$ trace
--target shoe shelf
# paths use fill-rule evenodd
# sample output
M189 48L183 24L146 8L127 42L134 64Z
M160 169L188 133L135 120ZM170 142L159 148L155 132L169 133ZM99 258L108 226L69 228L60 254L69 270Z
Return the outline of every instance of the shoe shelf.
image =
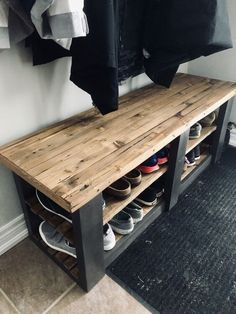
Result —
M62 252L59 252L49 247L44 243L39 234L35 234L32 238L32 239L36 245L42 249L50 258L68 274L71 278L77 282L78 282L79 276L79 270L77 264L77 260L71 256L66 254Z
M132 192L130 196L127 198L123 200L116 199L115 197L109 196L107 194L105 198L106 202L106 208L104 209L103 216L103 223L105 224L110 221L113 217L115 215L131 202L142 192L147 188L154 182L160 178L161 176L167 172L168 167L167 165L163 165L162 167L161 165L159 170L151 174L143 174L141 184L133 188L132 187ZM144 210L148 211L148 208Z
M26 200L26 203L29 207L32 212L37 215L43 220L46 221L52 226L60 233L63 234L66 239L72 244L74 244L74 240L72 224L60 217L56 215L45 210L35 197L33 197L28 200Z
M121 97L119 110L103 116L93 109L79 114L3 146L0 149L0 162L13 172L30 237L37 245L87 292L105 275L104 262L106 267L122 252L165 210L170 210L178 201L179 196L210 163L214 164L220 159L231 108L236 91L236 83L216 80L184 74L177 74L170 89L165 89L159 86L151 85ZM113 250L104 253L103 248L102 226L134 199L166 172L165 193L165 200L161 200L155 207L144 207L145 215L142 221L136 224L134 230L126 236L117 236L117 243ZM106 208L102 213L102 192L110 185L169 143L171 143L169 165L162 167L155 173L143 176L141 184L133 188L130 197L122 201L111 197L106 200ZM38 226L43 219L50 224L69 241L74 244L78 255L77 259L46 247L39 235ZM189 168L182 175L182 169L186 146L188 152L213 132L211 152L203 152L196 166ZM34 196L36 188L56 203L72 214L73 224L66 222L43 209ZM189 127L218 108L217 127L203 128L199 139L188 141Z
M214 124L213 126L207 127L202 128L201 134L199 138L195 139L189 139L188 144L187 142L186 154L192 150L195 147L199 144L206 138L210 135L215 131L217 127Z
M115 247L111 250L106 252L104 252L104 256L105 266L106 267L127 248L147 227L149 225L157 218L161 215L165 208L165 202L162 196L158 201L156 205L152 206L143 206L144 212L144 216L142 220L136 224L135 225L133 230L130 234L126 235L122 235L115 233L116 239L116 243Z
M194 166L188 167L186 171L184 171L181 177L181 181L183 181L188 178L191 174L193 172L208 158L210 154L209 153L205 151L206 152L201 153L200 158L199 160L196 160L196 164Z

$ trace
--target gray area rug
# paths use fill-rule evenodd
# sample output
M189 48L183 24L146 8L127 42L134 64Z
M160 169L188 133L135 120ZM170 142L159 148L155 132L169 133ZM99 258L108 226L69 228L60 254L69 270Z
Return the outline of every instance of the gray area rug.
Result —
M108 274L119 283L155 312L163 314L219 313L221 314L236 313L236 149L228 148L224 154L220 163L204 172L194 184L188 188L180 198L177 206L157 219L108 269Z

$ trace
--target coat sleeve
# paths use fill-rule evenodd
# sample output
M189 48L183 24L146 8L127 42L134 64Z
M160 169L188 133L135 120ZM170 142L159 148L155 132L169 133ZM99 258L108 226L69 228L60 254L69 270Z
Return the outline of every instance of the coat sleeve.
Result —
M66 39L71 39L77 37L85 37L88 33L88 28L87 19L85 14L83 10L83 0L37 0L32 8L31 13L32 20L41 38L46 39L53 39L59 43Z
M0 49L6 49L10 48L9 31L8 25L9 7L2 2L4 1L0 1Z

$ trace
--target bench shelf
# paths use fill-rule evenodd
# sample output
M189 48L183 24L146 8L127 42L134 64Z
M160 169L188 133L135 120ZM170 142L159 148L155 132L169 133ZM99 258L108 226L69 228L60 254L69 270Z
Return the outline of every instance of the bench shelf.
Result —
M132 189L131 196L124 200L120 200L116 199L113 197L107 197L106 195L106 208L104 209L103 216L103 220L104 224L108 222L116 214L124 208L131 202L142 192L154 182L160 178L161 176L165 174L168 168L167 164L162 166L161 165L159 170L151 174L143 174L142 176L142 180L141 184L133 188Z
M18 192L25 216L30 238L87 292L105 275L105 268L155 219L165 210L169 210L177 203L179 195L189 186L206 167L217 162L220 158L233 98L236 94L236 84L207 78L178 73L169 89L154 85L150 85L121 97L118 111L102 116L96 109L92 109L38 131L25 137L0 147L0 162L13 172ZM107 222L150 185L164 174L165 178L165 192L162 200L153 208L145 208L145 217L128 236L117 237L117 243L114 249L104 253L103 248L103 224ZM102 193L109 185L125 175L168 144L170 144L169 164L151 175L144 176L141 184L133 189L130 198L119 201L109 197L106 201L107 206L103 212L102 206L103 202ZM77 259L47 248L39 237L38 227L42 220L46 220L75 245ZM209 136L212 138L210 154L203 154L197 166L182 174L185 154ZM35 199L35 189L37 189L70 213L72 218L72 225L45 211ZM216 125L202 130L201 137L195 140L188 140L189 130L191 126L212 112L219 109L218 117Z
M204 127L201 132L201 136L199 138L195 139L190 139L187 144L186 153L190 152L191 150L199 144L205 139L213 133L216 129L217 128L216 125L215 125L208 127Z

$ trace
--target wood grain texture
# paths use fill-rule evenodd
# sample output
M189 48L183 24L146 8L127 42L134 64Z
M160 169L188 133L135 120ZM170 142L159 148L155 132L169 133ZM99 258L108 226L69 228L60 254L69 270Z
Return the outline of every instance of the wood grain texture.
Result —
M131 170L189 128L192 125L236 95L236 84L232 83L184 74L177 74L171 87L167 89L156 85L151 85L130 93L120 98L119 110L103 116L93 109L57 123L42 130L0 148L0 161L9 168L64 208L70 212L74 212L104 190L105 188Z

